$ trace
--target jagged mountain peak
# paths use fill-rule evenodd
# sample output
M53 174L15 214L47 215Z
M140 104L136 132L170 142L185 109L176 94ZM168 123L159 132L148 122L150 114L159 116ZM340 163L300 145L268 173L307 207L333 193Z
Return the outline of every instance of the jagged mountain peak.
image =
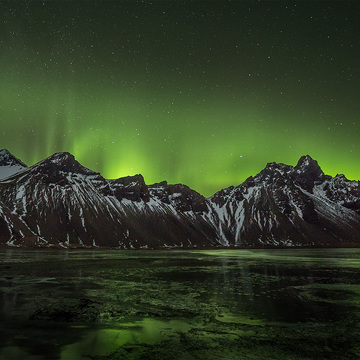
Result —
M5 149L1 149L0 151L0 155L1 159L3 157L13 156L12 155L8 150L4 148Z
M290 172L294 169L297 172L315 172L319 174L323 174L323 173L317 161L313 159L310 155L303 155L305 156L301 156L297 163L297 164L294 168L293 166L281 163L271 162L267 163L266 166L262 172L264 172L264 171L268 173L273 172L279 172L281 173L286 172Z
M290 166L282 163L270 162L268 164L267 162L265 169L271 169L275 170L280 169L286 169L290 168Z
M310 155L306 154L306 155L301 156L299 160L298 159L298 163L308 162L317 161L313 159Z
M334 179L346 181L349 181L344 174L337 174L334 178Z
M324 181L326 177L319 165L317 161L313 159L308 155L301 157L298 162L294 169L296 181L302 187L311 193L315 183L318 183Z
M34 170L39 171L37 170L42 170L46 172L51 171L55 172L60 171L67 173L75 173L83 175L97 175L99 174L85 167L78 162L73 155L67 152L60 152L54 154L43 160L33 166Z
M252 186L256 183L261 182L265 182L269 183L280 178L283 178L286 174L291 172L293 168L292 166L281 163L271 162L272 163L267 163L266 167L258 174L254 177L252 182L250 179L247 179L247 184L248 186Z
M16 166L27 167L24 163L13 155L6 149L2 149L1 151L0 149L0 166Z
M304 155L299 159L297 164L295 167L281 163L272 162L267 164L265 168L258 174L254 177L254 181L243 183L247 187L251 187L257 184L258 185L262 183L269 184L277 184L277 186L281 186L287 183L296 183L311 193L315 183L324 181L326 177L318 164L318 162L308 155Z
M13 155L6 149L2 149L1 151L0 149L0 179L4 179L9 177L27 168L27 166L21 161Z
M157 198L162 202L166 204L171 204L177 209L181 211L194 211L195 213L207 211L206 202L206 198L202 195L197 192L186 185L180 184L169 184L165 181L162 182L158 183L148 186L149 193L153 198Z
M5 155L13 155L6 149L4 148L0 150L0 156Z
M121 185L127 186L133 184L133 185L137 184L141 185L145 185L145 181L143 176L141 174L137 174L132 176L121 177L117 179L111 180L114 182L118 184L123 184Z
M45 183L50 184L66 185L71 177L78 176L84 177L91 176L93 180L96 178L99 180L104 180L99 173L93 171L83 166L77 161L73 155L67 152L63 152L59 153L56 153L43 160L36 164L31 167L29 174L33 174L36 180L40 180Z
M309 171L313 172L317 172L319 174L323 174L323 173L317 161L312 158L311 156L307 155L305 155L300 158L297 164L294 169L299 172L305 172L303 171L309 172Z
M119 248L163 247L174 246L183 247L214 246L284 246L358 244L360 240L360 186L358 182L347 181L345 177L339 175L334 178L324 175L316 161L309 156L303 156L295 167L279 163L268 163L260 173L237 186L224 189L207 199L186 185L161 183L146 185L143 176L139 174L112 180L107 180L78 163L72 154L65 152L56 154L0 182L0 242L13 246L107 246ZM8 151L2 150L0 155L9 156Z
M250 188L267 186L271 186L279 189L287 184L289 185L294 184L300 185L304 189L307 191L312 192L314 185L330 177L325 175L324 174L317 162L308 155L304 155L299 160L295 167L283 163L271 162L267 163L264 169L254 176L251 176L238 186L231 186L216 193L209 199L211 199L219 204L224 203L224 198L230 196L240 201L244 198L242 195L244 191L247 192Z
M124 198L133 201L140 202L141 200L148 201L149 199L149 194L147 186L145 183L144 177L140 174L136 174L136 175L117 178L118 179L108 180L108 182L114 194L119 200Z
M47 160L54 162L74 161L75 161L75 158L71 153L67 152L57 152L59 153L55 153L47 158Z

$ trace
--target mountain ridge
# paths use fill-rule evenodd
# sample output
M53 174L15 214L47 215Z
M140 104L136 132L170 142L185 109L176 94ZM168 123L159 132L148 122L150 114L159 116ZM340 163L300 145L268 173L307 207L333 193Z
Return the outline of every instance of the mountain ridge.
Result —
M99 174L81 165L69 152L55 154L28 168L23 162L19 172L0 180L0 244L21 247L106 247L127 249L132 248L161 248L176 247L183 248L220 247L327 246L344 246L360 244L360 195L359 182L348 180L343 174L333 177L324 174L317 162L308 155L302 156L295 166L278 163L269 163L257 175L249 177L239 185L225 188L206 198L184 184L169 184L165 181L147 186L141 174L114 179L106 179ZM8 158L12 158L10 152L2 151Z
M7 177L11 176L16 173L27 168L27 166L20 160L13 155L6 149L1 149L0 152L0 180Z

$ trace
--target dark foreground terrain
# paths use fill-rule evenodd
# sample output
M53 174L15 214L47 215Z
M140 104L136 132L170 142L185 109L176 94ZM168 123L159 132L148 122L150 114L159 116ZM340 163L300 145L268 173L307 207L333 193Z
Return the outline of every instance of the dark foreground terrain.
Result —
M360 359L360 249L312 249L306 250L277 250L145 251L49 251L0 250L0 360L27 359L101 360L120 359L289 359Z

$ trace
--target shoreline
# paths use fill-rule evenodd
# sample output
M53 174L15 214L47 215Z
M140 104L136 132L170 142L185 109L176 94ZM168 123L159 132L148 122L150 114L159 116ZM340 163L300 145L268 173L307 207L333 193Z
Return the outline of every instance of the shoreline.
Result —
M353 248L356 249L360 248L360 244L354 243L347 243L349 244L329 245L316 245L282 246L269 245L269 246L215 246L193 247L174 247L144 248L121 248L92 246L86 247L64 247L55 245L46 247L42 246L36 247L37 246L29 247L13 246L2 244L0 244L0 250L29 250L46 251L50 250L63 251L76 251L80 250L85 251L152 251L189 251L228 250L268 250L299 249L349 249Z

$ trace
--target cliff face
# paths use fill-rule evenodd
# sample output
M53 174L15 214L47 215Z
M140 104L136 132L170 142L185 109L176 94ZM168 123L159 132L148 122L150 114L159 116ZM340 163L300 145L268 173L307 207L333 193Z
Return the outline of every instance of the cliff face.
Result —
M68 153L58 153L29 168L17 159L13 160L18 169L0 181L0 243L22 247L41 246L79 247L95 246L121 248L205 247L220 246L300 246L304 245L327 246L339 246L360 243L360 190L358 182L347 180L342 174L333 178L324 174L316 162L308 156L302 157L295 167L282 164L270 163L257 175L248 179L241 185L224 189L207 199L185 185L170 185L164 182L147 186L142 176L138 175L112 180L104 179L101 175L82 166ZM9 165L4 162L0 164L0 169ZM7 159L13 156L6 151Z
M231 245L257 246L266 245L295 245L338 246L350 243L358 243L360 238L359 215L359 182L349 181L343 176L333 178L324 174L316 162L308 156L303 156L295 167L282 164L271 163L267 164L266 168L253 178L249 178L241 185L223 190L215 194L210 200L216 211L214 220L220 230Z

